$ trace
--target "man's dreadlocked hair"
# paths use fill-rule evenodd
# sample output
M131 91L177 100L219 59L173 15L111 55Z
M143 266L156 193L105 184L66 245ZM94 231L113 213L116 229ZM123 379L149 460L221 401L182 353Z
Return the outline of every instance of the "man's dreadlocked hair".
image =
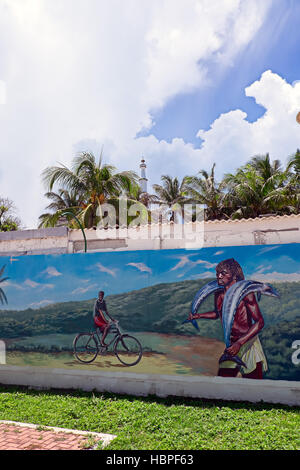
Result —
M219 263L216 268L216 272L218 273L222 270L224 269L228 269L232 275L232 276L236 278L236 281L244 280L244 274L242 269L238 262L232 258L230 259L224 260Z

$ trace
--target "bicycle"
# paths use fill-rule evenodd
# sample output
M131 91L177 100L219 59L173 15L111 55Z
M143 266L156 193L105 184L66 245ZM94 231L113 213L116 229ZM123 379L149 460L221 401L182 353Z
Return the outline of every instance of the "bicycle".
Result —
M118 325L119 321L115 321L111 324L109 332L115 334L114 336L107 346L102 346L99 334L99 330L97 327L95 331L87 333L80 333L74 338L73 345L73 351L77 360L83 363L90 363L94 361L98 354L104 355L108 352L108 348L113 344L113 352L122 364L128 366L134 366L141 360L143 352L140 342L133 336L126 334L122 334Z

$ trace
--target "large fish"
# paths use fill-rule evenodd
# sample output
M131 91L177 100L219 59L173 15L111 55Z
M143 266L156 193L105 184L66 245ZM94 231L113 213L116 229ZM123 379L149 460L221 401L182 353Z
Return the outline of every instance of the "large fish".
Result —
M192 303L191 308L191 313L193 314L197 313L198 310L202 302L212 293L218 290L223 290L224 288L225 287L219 285L217 281L218 280L215 280L208 283L201 288L196 294ZM197 321L193 319L194 320L186 320L181 323L186 323L191 322L196 329L199 330L199 327Z
M278 298L279 296L278 292L271 285L257 281L243 280L235 283L229 288L225 295L222 308L222 321L224 333L224 337L226 348L230 347L230 337L233 323L238 306L244 297L251 293L257 293L260 298L261 294ZM239 365L246 366L238 356L231 356L227 353L225 353L220 357L219 363L228 360L234 361Z

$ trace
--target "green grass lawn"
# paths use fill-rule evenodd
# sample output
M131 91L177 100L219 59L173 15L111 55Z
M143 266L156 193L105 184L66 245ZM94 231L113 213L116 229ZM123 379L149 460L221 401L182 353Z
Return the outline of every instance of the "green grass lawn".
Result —
M300 408L277 405L197 400L193 399L169 398L163 399L151 396L146 398L108 394L78 392L46 391L38 391L15 387L0 387L0 419L98 432L116 434L117 438L106 448L110 450L192 450L293 450L300 449Z

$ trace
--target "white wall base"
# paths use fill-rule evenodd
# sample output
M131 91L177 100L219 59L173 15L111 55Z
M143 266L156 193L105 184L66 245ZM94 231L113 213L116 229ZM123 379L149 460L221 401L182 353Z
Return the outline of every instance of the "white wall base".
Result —
M18 385L46 389L54 388L61 389L70 389L88 391L110 392L120 394L129 394L140 396L155 395L159 397L174 396L240 401L275 403L296 406L300 406L300 383L293 381L257 380L238 378L208 377L204 376L176 376L149 374L120 373L59 369L39 367L2 366L0 368L0 385Z

